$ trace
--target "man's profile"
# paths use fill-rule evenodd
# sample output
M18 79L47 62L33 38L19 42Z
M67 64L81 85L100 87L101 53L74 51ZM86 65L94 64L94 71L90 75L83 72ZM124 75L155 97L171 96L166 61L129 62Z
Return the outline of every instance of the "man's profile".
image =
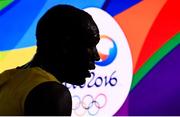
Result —
M1 86L0 95L0 115L71 115L72 107L72 103L71 96L69 90L61 83L65 82L77 85L81 85L85 83L85 79L90 76L89 70L95 69L95 61L99 60L99 56L97 52L96 46L99 41L99 31L97 26L92 18L89 14L84 11L68 5L57 5L47 11L40 19L37 25L36 33L37 45L37 51L32 60L26 64L17 68L8 70L0 74L0 88Z

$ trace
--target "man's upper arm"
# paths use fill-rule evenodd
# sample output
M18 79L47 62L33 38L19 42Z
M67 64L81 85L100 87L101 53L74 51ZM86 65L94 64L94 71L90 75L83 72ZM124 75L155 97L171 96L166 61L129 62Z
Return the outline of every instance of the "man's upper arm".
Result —
M43 83L34 88L28 95L26 99L25 104L24 114L27 115L58 115L69 116L71 115L72 107L72 101L71 96L69 91L66 87L61 84L59 84L56 82L46 82L44 83Z

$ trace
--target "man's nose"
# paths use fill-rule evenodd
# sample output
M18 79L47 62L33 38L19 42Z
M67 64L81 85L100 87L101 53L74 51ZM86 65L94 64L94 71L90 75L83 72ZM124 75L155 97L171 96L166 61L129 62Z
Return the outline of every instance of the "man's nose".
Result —
M97 48L96 47L93 49L94 53L94 59L95 61L99 61L100 60L100 56L99 56Z

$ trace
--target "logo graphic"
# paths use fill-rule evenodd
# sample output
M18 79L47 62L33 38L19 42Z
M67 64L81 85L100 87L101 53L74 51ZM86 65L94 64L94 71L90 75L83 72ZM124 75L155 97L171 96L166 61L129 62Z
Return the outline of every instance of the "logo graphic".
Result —
M101 60L101 61L96 62L96 65L103 66L110 65L108 64L112 63L115 58L117 54L117 46L114 40L110 38L110 37L105 35L101 35L100 37L101 39L98 45L100 46L96 46L98 47L98 52L100 56ZM110 48L102 48L106 46L103 46L107 41L108 44L111 43L112 47L107 46L108 47ZM100 51L104 51L104 49L106 49L109 51L107 52L109 53L105 54ZM105 42L101 44L102 41L103 41ZM99 52L100 47L101 49ZM100 43L101 45L99 45Z

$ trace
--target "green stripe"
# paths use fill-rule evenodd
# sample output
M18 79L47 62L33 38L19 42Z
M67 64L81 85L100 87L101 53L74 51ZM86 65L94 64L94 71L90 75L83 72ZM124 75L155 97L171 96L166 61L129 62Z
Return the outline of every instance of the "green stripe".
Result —
M0 0L0 12L2 10L14 1L15 0Z
M170 52L178 45L180 44L180 33L177 34L173 37L165 44L150 58L148 60L137 72L137 73L133 75L133 80L131 86L131 90L135 88L136 86L143 78L156 64Z

